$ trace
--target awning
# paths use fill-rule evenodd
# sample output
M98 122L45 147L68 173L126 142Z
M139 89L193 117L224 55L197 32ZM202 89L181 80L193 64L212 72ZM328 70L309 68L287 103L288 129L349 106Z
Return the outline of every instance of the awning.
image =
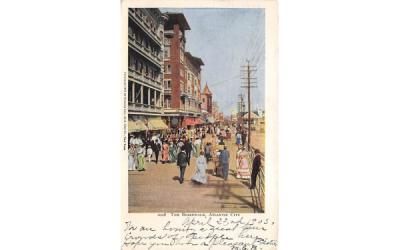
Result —
M196 120L194 118L188 117L189 118L184 118L182 124L184 126L191 126L196 125Z
M198 125L204 124L204 120L200 118L195 118L195 124Z
M148 129L144 123L143 121L139 120L135 121L129 120L128 123L128 131L129 133L134 132L146 131Z
M168 129L168 127L162 119L158 118L149 118L148 121L148 126L149 130L161 130Z

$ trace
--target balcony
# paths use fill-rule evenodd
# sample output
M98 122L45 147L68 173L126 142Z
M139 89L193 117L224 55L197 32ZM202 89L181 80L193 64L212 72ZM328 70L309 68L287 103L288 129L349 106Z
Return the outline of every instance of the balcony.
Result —
M135 10L130 10L129 13L129 15L136 23L146 34L148 36L153 40L160 46L161 46L162 40L160 36L159 36L153 31L149 28L149 24L144 20L143 16L141 17L138 12L134 11Z
M158 56L153 53L151 53L149 48L145 48L138 40L129 39L128 43L131 48L132 48L140 54L145 58L151 62L158 67L161 68L162 62L161 56Z
M132 68L128 68L129 73L129 77L131 77L135 80L157 88L158 89L160 89L162 85L160 79L153 79L150 77L137 71Z
M162 108L160 106L150 105L139 103L137 103L129 102L128 105L129 112L141 112L156 113L160 113L162 112Z
M172 89L170 88L164 88L164 94L166 94L170 95L172 93Z

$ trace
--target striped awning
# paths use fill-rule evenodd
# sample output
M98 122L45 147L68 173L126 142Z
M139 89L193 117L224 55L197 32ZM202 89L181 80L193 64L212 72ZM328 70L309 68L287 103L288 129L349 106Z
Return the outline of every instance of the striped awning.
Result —
M148 129L151 130L163 130L168 129L168 127L162 119L158 118L149 118L148 121Z
M143 121L139 120L135 121L129 120L128 123L128 131L129 133L133 132L137 132L144 131L148 130L147 126L145 125Z

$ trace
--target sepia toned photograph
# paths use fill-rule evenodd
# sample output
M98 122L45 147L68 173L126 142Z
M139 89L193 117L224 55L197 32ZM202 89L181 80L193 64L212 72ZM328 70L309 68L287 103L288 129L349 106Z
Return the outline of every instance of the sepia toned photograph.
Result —
M128 213L183 212L231 213L264 213L266 209L266 168L265 159L266 118L265 40L267 36L265 26L265 8L128 8L127 36L127 85L125 89L127 100L127 147Z

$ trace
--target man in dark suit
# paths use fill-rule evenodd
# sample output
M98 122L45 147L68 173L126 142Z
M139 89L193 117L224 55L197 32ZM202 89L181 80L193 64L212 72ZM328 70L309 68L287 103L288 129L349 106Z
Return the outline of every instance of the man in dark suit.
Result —
M185 150L185 146L182 146L181 151L178 155L177 158L177 165L179 166L180 170L180 176L179 180L180 184L182 184L184 180L184 175L186 167L188 162L187 160L187 156Z
M261 165L261 157L260 152L257 148L255 151L255 157L253 161L252 167L251 180L251 184L250 189L254 189L256 185L256 179L260 169Z
M227 151L227 146L224 146L224 150L220 153L219 159L220 157L220 162L223 168L223 177L225 181L227 180L229 171L229 161L230 155L228 149Z
M160 139L156 139L158 140L156 141L152 141L152 148L155 154L155 158L156 164L158 163L158 159L160 150L161 150L161 146L159 142L158 141Z
M187 164L190 165L190 161L192 148L192 141L191 141L192 139L189 140L188 138L186 142L185 143L185 147L184 145L185 149L184 150L186 153L187 160Z

